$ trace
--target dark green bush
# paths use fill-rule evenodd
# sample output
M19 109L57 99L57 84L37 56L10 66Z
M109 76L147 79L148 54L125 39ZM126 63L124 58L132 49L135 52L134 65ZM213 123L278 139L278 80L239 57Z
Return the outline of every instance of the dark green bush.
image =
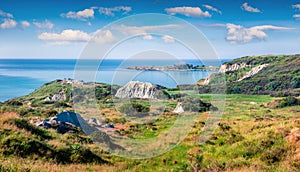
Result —
M195 98L187 96L188 97L184 97L181 101L182 101L182 106L184 110L184 111L197 112L204 112L209 110L211 106L211 104L210 103L206 103L201 100L202 99L196 98Z
M147 102L141 102L137 100L133 100L133 101L125 103L120 106L119 111L123 113L130 114L138 112L143 112L141 113L149 112L150 108L150 104L147 100Z
M299 88L300 86L300 78L293 78L293 80L291 82L291 88Z
M288 96L290 97L284 98L282 101L281 99L280 103L275 107L280 108L291 106L295 106L300 105L300 100L299 100L296 98L292 96Z

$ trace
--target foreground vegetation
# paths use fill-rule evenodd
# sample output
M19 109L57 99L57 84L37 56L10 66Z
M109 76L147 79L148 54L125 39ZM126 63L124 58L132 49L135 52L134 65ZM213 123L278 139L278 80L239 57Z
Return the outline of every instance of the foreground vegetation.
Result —
M227 95L227 107L221 120L215 132L207 143L199 143L198 139L204 124L206 112L201 115L195 122L194 126L187 137L180 144L170 151L157 157L141 160L135 160L113 156L92 143L91 139L83 134L67 134L61 135L52 130L48 130L37 128L29 123L34 116L24 116L11 112L2 112L0 119L1 126L0 131L1 146L0 147L0 170L19 171L63 171L67 170L88 171L172 171L248 171L260 170L269 171L298 171L300 168L300 159L299 155L300 149L300 139L297 134L300 134L300 106L280 107L272 108L268 105L282 98L273 98L269 96ZM170 121L176 117L161 118L165 120L157 122L152 126L135 128L133 127L127 130L128 134L141 133L149 132L148 130L154 127L157 128L170 125ZM204 100L208 100L211 95L198 95Z
M209 103L214 95L208 94L210 86L200 86L199 90L190 85L179 87L182 89L164 89L160 92L163 99L156 101L135 98L122 101L114 96L119 86L96 83L89 83L81 87L76 87L72 90L71 84L66 84L67 81L57 80L46 84L29 95L12 99L0 104L0 171L131 171L254 171L300 171L300 105L299 54L290 56L278 56L246 57L237 59L230 63L239 63L244 62L252 67L263 64L270 64L259 73L239 82L234 82L252 68L248 67L237 71L225 73L227 84L226 105L222 117L218 123L215 130L207 142L198 142L209 116L209 109L218 110ZM179 101L186 112L182 115L189 117L197 114L191 129L185 138L171 150L158 156L146 159L133 159L116 156L94 143L91 137L87 136L79 129L74 133L59 134L55 129L44 129L36 127L36 122L41 119L54 116L63 110L73 110L73 102L77 102L77 111L84 111L90 116L100 115L106 124L110 123L116 126L115 132L124 137L136 139L146 139L158 137L162 133L169 130L174 124L179 115L173 112ZM86 108L90 103L91 95L95 95L95 100L97 108L90 110ZM147 119L151 116L151 122L140 123L133 120L137 119Z

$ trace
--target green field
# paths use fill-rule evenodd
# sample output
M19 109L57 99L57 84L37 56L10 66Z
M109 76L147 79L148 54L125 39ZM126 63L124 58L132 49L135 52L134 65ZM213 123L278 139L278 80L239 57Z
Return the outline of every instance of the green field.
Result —
M300 142L295 139L287 139L293 137L292 131L300 127L300 106L294 106L282 108L269 108L267 104L281 98L275 98L265 95L235 95L226 95L226 108L223 114L222 118L215 131L208 142L202 143L198 141L204 126L205 118L208 112L201 113L198 118L194 121L192 129L182 142L177 145L171 150L156 157L148 159L141 159L137 160L126 158L117 157L103 150L98 146L93 144L89 138L83 134L66 134L62 135L58 134L53 130L40 129L33 126L28 122L36 115L21 116L12 112L8 112L8 107L1 107L2 111L0 118L0 139L1 143L0 150L0 171L24 171L28 170L37 171L61 171L75 169L79 171L189 171L197 170L210 171L298 171L300 167L300 160L298 154ZM176 115L167 116L167 113L159 118L153 123L145 125L127 124L134 125L123 133L134 138L152 138L157 136L161 132L169 129L173 124L176 118ZM212 96L208 94L192 95L198 97L207 102ZM178 93L173 91L168 93L173 94ZM192 91L186 91L187 95Z

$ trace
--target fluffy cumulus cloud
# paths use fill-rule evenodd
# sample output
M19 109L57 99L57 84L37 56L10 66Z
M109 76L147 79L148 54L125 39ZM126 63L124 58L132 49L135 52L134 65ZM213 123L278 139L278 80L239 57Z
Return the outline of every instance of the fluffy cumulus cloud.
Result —
M292 5L292 7L300 11L300 4L294 4L296 5Z
M259 13L262 11L259 9L251 6L246 2L243 4L242 4L241 8L246 11L254 13Z
M60 33L52 33L46 32L42 33L37 37L41 40L48 41L57 41L61 42L68 41L88 41L90 38L90 36L86 33L79 30L75 30L67 29L69 30L65 30Z
M168 14L173 15L179 14L190 17L211 17L211 14L207 11L205 11L205 12L200 9L202 8L196 7L175 7L173 8L166 8L165 10Z
M226 40L233 44L240 43L246 43L255 40L262 40L268 37L265 31L270 30L291 30L292 28L281 27L269 25L256 26L248 28L243 27L243 26L232 24L227 24L226 26L228 30Z
M204 7L208 10L216 12L220 14L222 14L222 12L216 8L210 5L205 4L205 5L202 6Z
M9 13L5 12L1 10L0 11L0 16L2 17L9 18L13 18L13 15Z
M126 14L131 11L132 11L132 8L128 6L119 6L111 8L99 7L99 13L102 14L106 15L107 16L115 16L115 13L120 12L122 12L122 14Z
M112 32L109 30L97 30L97 31L90 34L91 36L91 41L98 43L104 43L111 42L115 40L115 37L114 37Z
M33 22L34 25L39 28L44 29L52 29L54 25L54 24L47 20L43 21L45 22Z
M300 20L300 14L296 14L292 16L294 17L293 18L297 19L295 20Z
M29 27L30 25L31 24L27 21L22 21L21 23L22 27Z
M17 26L17 22L15 20L11 19L4 19L4 22L0 24L0 28L5 29L11 28L15 28Z
M17 27L18 24L17 23L14 19L13 15L9 13L5 12L1 10L0 11L0 16L2 19L2 23L0 23L0 28L3 29L13 28Z
M79 42L87 42L90 40L100 43L109 42L114 40L113 34L108 30L99 30L90 34L87 33L79 30L66 29L68 30L63 30L62 32L58 33L53 33L47 32L41 33L38 37L38 39L42 40L48 43L53 44L60 45Z
M171 36L167 35L164 35L162 38L162 40L166 43L174 43L175 41L175 39Z
M70 18L72 19L85 20L89 18L94 18L94 9L92 8L88 9L85 9L81 11L76 11L78 12L71 11L65 14L61 14L62 17Z

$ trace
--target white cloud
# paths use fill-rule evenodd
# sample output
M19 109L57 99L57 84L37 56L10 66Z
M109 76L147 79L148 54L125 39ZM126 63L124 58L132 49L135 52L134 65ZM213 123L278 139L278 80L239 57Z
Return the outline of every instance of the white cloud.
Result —
M293 18L297 19L295 20L300 20L300 14L296 14L292 16L294 17Z
M29 27L30 25L31 24L27 21L22 21L21 24L23 27Z
M244 10L250 12L256 13L260 13L261 11L257 8L255 8L247 4L249 3L246 2L240 7Z
M196 7L175 7L173 8L166 8L165 10L168 14L173 15L180 14L190 17L211 17L211 14L207 11L205 11L205 12L200 9L202 8Z
M109 16L115 16L115 12L124 12L121 14L127 14L128 12L132 11L132 8L128 6L116 6L118 7L109 8L99 7L99 13L102 14Z
M292 7L300 11L300 4L294 4L296 5L292 5Z
M91 41L93 41L97 43L104 43L111 42L115 40L115 38L110 30L97 30L97 31L90 34L91 36Z
M2 17L9 18L13 18L13 15L9 13L3 12L5 11L0 10L0 16Z
M226 24L216 23L212 24L198 24L199 26L212 27L218 28L221 27L226 27Z
M39 28L43 28L52 29L54 25L54 24L47 20L43 21L45 22L33 22L34 25Z
M175 40L172 36L166 35L165 34L162 38L165 43L174 43L175 41Z
M144 40L152 40L153 38L153 36L149 34L145 34L143 37Z
M94 18L94 9L92 8L88 9L85 9L81 11L76 12L72 11L69 12L65 14L61 14L62 17L71 18L73 19L84 20L88 18Z
M243 27L243 26L231 24L227 24L228 33L227 34L226 40L233 44L240 43L246 43L255 40L262 40L266 38L267 38L267 34L264 32L267 30L291 30L292 28L281 27L269 25L256 26L248 28Z
M17 26L17 22L15 20L11 19L4 19L4 22L0 24L0 28L5 29L11 28L15 28Z
M210 5L205 4L205 5L202 6L204 7L208 10L210 10L216 12L220 14L222 14L222 12L216 8Z
M38 37L40 40L47 41L64 42L69 41L84 42L89 40L91 36L86 33L79 30L75 30L67 29L69 30L64 30L60 33L51 33L47 32L41 33Z
M179 27L179 25L169 24L171 25L164 25L148 26L132 26L120 25L116 27L112 28L119 31L125 34L131 35L131 34L135 35L142 34L147 34L149 32L160 30L168 29L170 28Z
M109 42L114 40L113 34L108 30L97 30L97 31L90 34L87 33L79 30L73 30L69 29L67 30L63 30L63 31L59 33L55 33L45 32L38 35L38 39L45 41L50 44L59 45L63 45L71 43L82 42L87 42L90 40L94 41L98 43L102 43Z

